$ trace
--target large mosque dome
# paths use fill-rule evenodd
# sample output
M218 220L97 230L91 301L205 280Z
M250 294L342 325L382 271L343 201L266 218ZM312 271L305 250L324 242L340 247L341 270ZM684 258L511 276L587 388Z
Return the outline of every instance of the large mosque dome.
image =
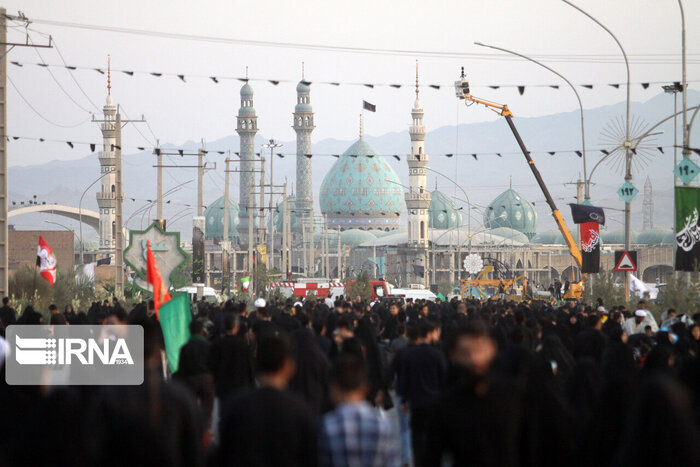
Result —
M429 208L429 227L435 229L451 229L462 225L462 213L455 205L451 199L436 189L431 194L431 200Z
M320 204L322 213L327 216L329 228L354 229L370 229L393 230L399 228L399 218L404 208L403 192L397 175L384 158L367 143L363 139L359 139L346 150L335 163L324 179L320 191Z
M531 239L536 235L537 215L533 204L524 198L513 189L509 188L493 200L484 213L484 226L489 229L504 227L510 228L521 232Z
M209 240L217 240L219 241L223 239L224 213L224 197L222 196L206 207L205 212L205 220L206 224L205 231L205 238ZM238 205L229 198L229 230L228 235L231 242L237 242L238 238L238 234L237 227L239 222L238 211Z

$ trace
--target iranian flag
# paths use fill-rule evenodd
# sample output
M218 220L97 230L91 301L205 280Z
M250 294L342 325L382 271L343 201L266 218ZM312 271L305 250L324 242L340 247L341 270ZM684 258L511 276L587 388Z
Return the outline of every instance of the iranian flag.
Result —
M40 275L49 282L52 287L55 284L57 271L57 261L52 249L46 241L40 235L37 251L37 257L36 264L40 269Z
M250 276L248 275L240 279L242 286L243 293L247 291L250 284Z

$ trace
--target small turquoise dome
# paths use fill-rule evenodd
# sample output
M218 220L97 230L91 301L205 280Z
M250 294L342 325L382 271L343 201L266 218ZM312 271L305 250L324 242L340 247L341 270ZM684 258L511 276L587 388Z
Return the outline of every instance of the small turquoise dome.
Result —
M532 203L527 200L511 188L509 188L493 200L484 213L484 226L491 229L499 227L506 227L514 229L521 232L531 239L535 236L537 223L537 213Z
M655 227L655 228L642 232L637 235L635 243L639 244L654 245L664 245L675 244L675 233L672 229L663 227Z
M290 197L287 202L290 213L289 217L290 223L290 232L301 232L302 226L301 221L303 212L297 208L294 197ZM273 216L274 217L275 229L276 232L283 232L284 210L284 203L280 202L277 206L277 208ZM309 215L312 216L311 212Z
M399 218L405 206L402 189L397 175L386 160L364 140L359 139L342 154L325 176L320 189L320 204L322 213L327 216L329 228L353 229L358 228L366 230L371 229L394 230L399 227Z
M206 224L205 231L205 238L209 240L222 240L223 236L224 216L224 197L222 196L206 207L205 212L205 220ZM238 212L238 205L234 201L229 199L229 230L228 235L231 242L237 242L238 238L238 233L237 228L239 221Z
M556 229L552 229L539 233L530 239L530 244L551 245L566 245L563 235Z
M309 93L310 91L310 87L308 83L309 82L301 81L297 84L296 88L296 92L299 93Z
M462 225L463 219L461 211L455 205L452 200L438 190L431 192L431 202L429 208L429 227L435 229L448 229L455 228Z
M606 230L601 232L601 237L604 244L611 245L624 245L625 241L625 234L624 230L616 230L612 231ZM637 243L637 233L632 230L630 237L630 243Z
M295 107L295 113L310 112L312 112L312 106L309 104L296 104Z
M242 87L240 91L240 95L243 97L244 96L253 96L253 89L247 81Z
M354 247L366 242L374 240L378 238L375 234L376 231L371 231L356 229L347 230L341 231L341 242L343 246L347 246ZM338 241L338 235L336 230L328 230L328 239L329 247L337 247ZM314 243L320 246L323 236L321 231L314 232Z
M490 234L502 237L508 241L513 240L525 244L530 243L530 239L523 233L514 229L506 227L498 227L486 231L485 234L488 235ZM563 236L562 239L563 242Z

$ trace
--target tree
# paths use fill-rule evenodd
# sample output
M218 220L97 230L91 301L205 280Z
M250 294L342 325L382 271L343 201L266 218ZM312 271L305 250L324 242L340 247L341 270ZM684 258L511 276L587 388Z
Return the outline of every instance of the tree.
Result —
M350 282L346 290L346 295L351 298L356 298L354 297L360 296L363 300L367 301L371 300L372 296L372 291L371 286L369 282L369 277L368 272L364 271L359 273L354 280Z
M700 297L700 285L685 274L680 274L675 278L673 274L669 274L665 289L659 294L658 301L659 305L663 310L671 308L675 309L679 314L686 313L692 316L700 310L700 304L697 302Z
M601 298L608 309L613 306L625 304L624 293L624 285L621 286L615 282L611 271L600 271L589 283L593 282L591 287L585 287L584 292L584 298L587 303L594 304L597 299Z

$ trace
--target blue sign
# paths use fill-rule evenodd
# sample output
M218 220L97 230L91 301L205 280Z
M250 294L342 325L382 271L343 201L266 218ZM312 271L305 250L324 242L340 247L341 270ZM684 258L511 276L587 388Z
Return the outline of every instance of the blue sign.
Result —
M618 196L626 203L630 203L635 198L638 193L638 189L634 185L628 181L624 182L617 191Z
M689 184L700 172L700 167L687 157L684 157L682 161L675 167L673 171L676 176L681 179L684 184Z

